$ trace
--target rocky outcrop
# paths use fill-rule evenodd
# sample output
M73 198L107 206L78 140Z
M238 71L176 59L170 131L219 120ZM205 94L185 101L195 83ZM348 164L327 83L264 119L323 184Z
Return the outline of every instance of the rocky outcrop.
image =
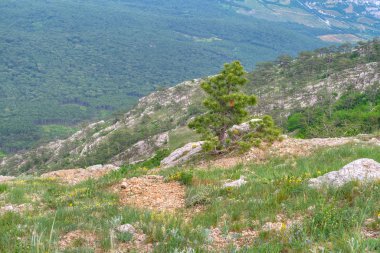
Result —
M169 142L169 135L168 131L163 133L159 134L136 143L131 147L111 159L110 162L119 166L126 163L129 164L133 164L144 160L149 158L153 156L157 149L162 147Z
M351 181L369 182L372 181L380 180L380 164L372 159L365 159L359 159L348 164L341 169L337 171L333 171L319 177L315 178L309 180L309 186L315 188L320 188L324 186L339 187Z
M189 143L182 147L178 149L177 149L173 152L167 157L161 161L161 167L166 168L175 166L185 162L195 155L201 152L202 150L203 141L198 141L200 142L195 142Z
M242 124L232 126L230 129L230 130L232 133L238 131L240 133L246 133L250 131L251 127L251 123L261 122L262 120L263 119L256 118L255 119L251 119L250 121L242 123Z
M227 182L223 184L223 188L232 187L239 187L246 184L248 182L246 181L244 176L241 176L240 179L230 182Z
M198 106L204 98L204 94L200 87L201 79L197 79L190 81L186 81L174 87L155 92L139 100L138 104L131 110L116 120L102 121L91 124L64 140L59 140L43 145L36 149L0 159L0 175L18 175L22 173L29 174L73 167L84 164L88 161L97 162L96 157L99 153L106 154L100 150L111 150L101 162L112 163L120 165L126 163L132 163L149 158L162 146L154 144L154 138L159 136L164 140L166 131L174 131L179 126L184 126L190 118L202 112L202 109ZM314 81L290 91L292 84L288 82L286 90L279 88L283 79L276 79L269 85L248 88L259 94L260 104L251 108L251 114L259 116L270 113L277 120L281 120L295 110L303 107L312 106L320 102L320 98L327 94L337 93L338 97L347 91L348 87L363 91L380 80L380 64L373 62L356 66L333 74L317 82ZM246 122L232 128L239 132L248 130L250 124ZM127 135L134 136L141 136L132 141L124 140L118 144L116 139ZM144 151L141 156L139 151ZM156 142L160 143L160 137Z

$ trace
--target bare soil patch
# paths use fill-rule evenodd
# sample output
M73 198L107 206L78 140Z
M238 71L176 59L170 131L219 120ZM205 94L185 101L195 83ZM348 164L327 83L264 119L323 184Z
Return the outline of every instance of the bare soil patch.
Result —
M128 242L124 243L119 243L115 252L119 253L136 252L145 252L143 253L153 252L153 244L149 243L146 242L146 235L141 232L137 232L139 233L134 234L132 240Z
M238 249L239 249L245 246L249 247L259 235L260 232L249 229L244 230L239 233L234 232L230 232L227 234L223 234L219 228L214 228L210 230L209 239L210 243L207 247L208 252L223 252L228 246L232 245Z
M101 252L97 247L97 238L96 234L88 231L78 230L74 230L76 231L71 231L61 237L58 243L58 245L60 249L74 248L89 248L96 249L96 252Z
M120 183L113 187L113 191L119 195L121 204L135 206L135 207L159 211L167 211L171 212L185 207L185 187L177 182L165 182L163 176L151 175L146 175L146 176L130 178L131 179L125 179Z

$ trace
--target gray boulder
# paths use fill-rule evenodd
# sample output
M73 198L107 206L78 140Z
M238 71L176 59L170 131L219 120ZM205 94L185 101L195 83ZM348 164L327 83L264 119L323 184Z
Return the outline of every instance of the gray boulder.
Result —
M351 181L369 182L372 181L380 180L380 164L372 159L363 158L354 161L348 164L341 169L337 171L333 171L321 176L317 178L310 179L308 183L310 187L316 188L320 188L324 186L339 187Z
M167 157L161 161L161 167L166 168L175 166L185 162L195 155L201 152L202 150L203 141L198 141L200 142L195 142L189 143L182 147L174 151Z

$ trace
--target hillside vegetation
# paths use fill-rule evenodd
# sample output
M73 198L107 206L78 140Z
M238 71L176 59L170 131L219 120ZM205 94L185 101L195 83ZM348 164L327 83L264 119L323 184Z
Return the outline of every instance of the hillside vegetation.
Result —
M101 178L84 181L76 185L63 184L53 178L39 178L23 177L0 185L0 252L275 252L364 252L378 252L380 248L379 234L380 228L380 186L378 181L368 185L353 181L338 189L330 188L319 190L308 187L307 183L309 179L340 168L353 160L364 157L380 160L380 146L357 145L351 144L337 148L326 148L309 156L293 157L273 157L263 163L250 162L244 165L200 168L196 166L155 171L150 170L159 164L153 160L148 163L126 166ZM228 179L236 179L244 174L247 184L238 188L221 186ZM129 224L127 232L118 230L121 224Z
M138 104L126 114L120 114L116 119L98 122L85 127L67 139L52 142L30 151L15 155L11 155L2 159L0 166L0 174L40 173L53 170L76 167L85 167L96 164L112 163L121 164L134 162L151 157L159 149L175 149L188 142L198 140L199 136L196 135L186 127L189 119L203 112L204 108L200 105L204 95L199 86L201 79L196 79L165 90L155 92L139 100ZM366 42L353 48L345 46L339 48L333 47L321 49L311 52L304 52L295 58L284 56L275 61L259 65L256 71L248 74L249 81L245 88L247 92L257 95L259 101L257 106L252 108L252 115L270 114L286 133L288 126L290 131L301 129L304 121L298 122L294 125L294 116L290 116L288 124L288 116L303 110L315 112L315 128L320 128L323 123L318 119L318 113L323 114L327 104L331 110L334 106L334 101L349 91L354 92L375 91L378 87L380 68L378 63L380 53L378 40ZM371 128L364 128L349 132L345 130L339 131L323 136L354 135L359 131L372 132L379 128L377 123L376 102L366 104L367 116L363 115L362 120L355 123L368 121L371 117L375 122ZM348 117L346 123L335 126L341 128L350 122Z
M290 24L269 22L237 14L214 0L198 0L186 1L168 0L164 1L148 0L109 1L103 0L80 1L74 0L59 1L37 0L2 0L0 4L1 13L0 18L0 122L0 150L10 153L27 149L41 142L69 136L81 122L110 116L113 112L126 111L136 104L137 100L160 87L167 87L182 81L214 74L224 62L240 59L248 69L252 69L256 62L271 59L282 53L294 54L302 50L309 50L325 44L316 37L323 34L322 30Z

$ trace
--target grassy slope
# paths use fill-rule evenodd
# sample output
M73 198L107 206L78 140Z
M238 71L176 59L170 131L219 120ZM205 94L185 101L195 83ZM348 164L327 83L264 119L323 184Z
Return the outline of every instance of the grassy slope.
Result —
M79 229L96 233L99 237L99 247L107 251L117 244L118 240L110 242L110 232L115 225L122 223L132 223L141 222L139 226L147 236L149 242L154 243L156 252L169 252L191 248L202 252L207 241L206 237L208 229L218 226L224 233L233 232L239 233L247 228L258 231L259 235L251 245L245 245L241 252L303 252L307 249L315 249L323 246L326 251L341 252L377 252L380 248L380 238L365 238L361 233L366 219L374 219L369 228L378 232L380 228L380 184L376 183L366 186L355 183L351 183L339 189L324 189L320 191L309 189L306 184L307 179L340 168L347 163L359 158L366 157L380 161L380 147L349 145L342 147L322 150L308 157L290 158L272 158L264 164L251 164L229 168L192 169L193 184L187 186L187 209L196 204L204 206L203 211L196 214L187 222L179 215L186 210L181 210L176 214L159 214L142 210L137 210L129 206L119 206L117 196L108 191L107 188L123 178L146 174L146 170L137 166L122 169L96 181L91 180L75 186L60 185L53 181L34 179L19 180L9 185L0 185L0 206L7 204L32 203L33 209L22 214L8 213L0 215L0 252L55 252L58 238L67 232ZM277 233L262 231L261 227L265 222L274 221L279 213L290 219L302 216L302 224L290 230ZM221 189L221 182L226 179L234 179L245 174L249 183L238 189ZM66 252L92 252L92 249L80 249L80 243ZM167 178L178 170L177 169L162 172ZM149 163L140 167L150 167ZM234 250L230 244L229 251Z

